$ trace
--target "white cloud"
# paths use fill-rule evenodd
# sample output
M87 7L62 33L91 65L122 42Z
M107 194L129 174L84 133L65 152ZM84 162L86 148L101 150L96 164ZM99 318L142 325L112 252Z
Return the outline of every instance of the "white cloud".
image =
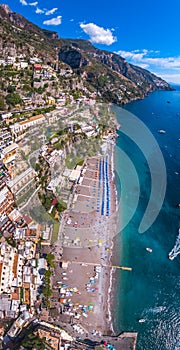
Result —
M53 8L50 10L46 11L45 15L51 15L59 9L57 8Z
M148 69L149 65L144 63L139 63L138 66L144 69Z
M30 6L37 6L38 4L37 0L36 2L29 3Z
M174 73L170 74L172 73L167 74L163 74L159 72L155 72L153 73L159 76L161 76L162 79L166 80L166 81L171 83L180 84L180 74L174 74L176 73L172 74Z
M35 10L36 14L43 14L45 11L41 9L37 8L36 7L36 12Z
M57 25L61 24L61 20L62 16L58 16L49 20L44 21L43 24L46 25Z
M116 41L118 39L112 35L112 31L109 29L105 29L102 27L97 26L96 24L92 23L85 24L81 23L80 26L83 31L90 37L90 41L93 43L100 44L110 45Z
M28 4L26 0L19 0L22 5L27 6Z
M171 57L152 57L153 54L156 54L160 52L158 51L149 50L143 49L145 50L141 50L125 51L119 50L117 53L126 59L135 64L145 64L149 66L152 65L167 69L168 68L180 69L180 56Z
M144 68L148 69L153 72L157 75L170 82L176 83L180 83L180 56L178 56L160 57L160 52L159 51L147 50L145 49L143 50L124 51L122 50L118 51L117 53L126 59L131 63L141 67Z
M147 55L148 51L149 50L143 49L142 51L138 50L128 51L119 50L117 53L124 58L131 59L129 60L136 61L140 61L144 58L143 57Z

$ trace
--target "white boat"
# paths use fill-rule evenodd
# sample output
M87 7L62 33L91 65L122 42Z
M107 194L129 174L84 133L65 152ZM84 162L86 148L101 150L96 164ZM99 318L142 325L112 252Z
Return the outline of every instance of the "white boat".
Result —
M143 319L139 319L138 321L139 323L143 323L147 320Z
M152 249L148 247L146 247L146 251L150 252L151 254L152 250Z
M172 260L180 254L180 229L179 227L178 234L178 235L174 246L172 250L171 251L168 256L170 260Z
M160 133L163 134L167 133L166 132L166 131L162 129L161 129L157 131Z

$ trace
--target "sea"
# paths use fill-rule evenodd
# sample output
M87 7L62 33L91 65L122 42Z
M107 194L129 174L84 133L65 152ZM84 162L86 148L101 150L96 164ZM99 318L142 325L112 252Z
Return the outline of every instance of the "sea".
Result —
M167 256L174 246L178 235L180 212L178 205L180 201L180 86L175 86L176 90L172 91L157 91L150 94L142 100L135 101L124 106L113 106L113 110L116 114L118 121L122 127L119 131L115 149L115 161L116 183L119 202L125 177L131 184L131 169L124 165L122 153L126 155L136 170L139 182L139 199L137 208L125 228L120 228L115 237L115 244L114 263L124 266L132 267L132 271L117 270L114 275L115 283L114 307L112 312L114 329L117 333L125 331L132 332L138 332L137 345L137 350L180 350L180 254L172 261ZM158 144L163 156L166 168L167 178L167 186L164 201L157 217L150 227L143 233L139 233L139 226L149 201L152 183L149 165L142 148L138 147L132 139L123 133L123 126L126 121L127 112L134 115L145 124ZM131 191L129 195L127 187L127 196L131 196L132 200L128 201L133 208L136 198ZM141 132L140 137L145 146L149 141ZM125 203L122 209L122 221L128 209ZM146 251L147 246L151 248L152 252ZM161 191L161 182L159 178L159 191ZM159 130L164 130L164 133L159 133ZM145 322L138 322L141 318ZM136 133L140 132L137 128Z

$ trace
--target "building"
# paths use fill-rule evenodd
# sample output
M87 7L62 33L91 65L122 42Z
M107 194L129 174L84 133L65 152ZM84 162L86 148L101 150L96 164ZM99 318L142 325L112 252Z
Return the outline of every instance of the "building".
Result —
M0 234L5 236L8 237L12 236L13 233L15 229L15 227L13 223L10 219L6 213L0 215Z
M34 72L37 73L41 73L42 69L42 68L41 64L37 63L35 63L34 66Z
M48 124L52 124L56 122L58 119L59 118L57 114L53 113L47 113L46 116L46 118L48 122Z
M11 212L13 207L14 202L14 198L12 193L8 188L6 185L0 192L0 215L3 215L5 213L7 214Z
M77 165L75 169L74 168L69 176L69 180L72 181L78 181L80 177L82 168L82 166Z
M41 124L46 121L46 120L43 114L41 114L39 115L33 116L27 120L16 123L10 126L10 129L13 136L15 140L19 140L23 137L25 132L28 128L36 126Z
M6 186L6 182L10 179L10 176L6 168L0 159L0 191Z
M44 321L39 322L39 326L37 332L40 338L45 338L45 340L46 344L50 346L51 348L55 350L59 350L60 349L65 350L70 348L73 341L73 337L70 336L66 331L55 325L48 323Z
M3 294L4 295L0 295L0 318L1 320L5 318L9 318L12 317L11 312L11 308L12 300L11 295ZM14 314L13 315L14 317Z
M6 63L9 64L13 64L15 62L16 58L11 56L8 56L6 59Z
M2 151L1 157L3 162L5 165L15 160L17 151L18 149L18 145L16 143L12 143L12 144L4 148Z
M13 324L9 330L7 334L10 338L16 338L20 333L24 327L26 327L29 323L30 318L31 316L29 312L27 311L23 311L21 315L19 316L17 320L15 320Z
M24 228L22 227L27 226L25 221L22 215L17 209L13 209L8 215L9 219L14 223L16 227L20 228Z
M1 119L4 120L9 119L13 114L10 112L6 113L1 114Z
M56 101L54 97L50 96L48 98L47 96L46 103L46 104L51 105L55 105L56 103Z
M24 259L22 255L18 254L18 253L17 249L11 246L5 241L1 240L0 247L0 293L7 293L7 294L11 293L12 289L12 287L16 287L17 288L22 286L22 271L24 263Z
M12 136L8 129L5 127L1 129L0 132L0 151L1 151L8 146L13 143L12 138Z
M35 178L35 172L33 168L28 168L19 175L7 182L7 185L10 189L13 194L18 198L23 194L23 191L26 192L28 187L30 187Z

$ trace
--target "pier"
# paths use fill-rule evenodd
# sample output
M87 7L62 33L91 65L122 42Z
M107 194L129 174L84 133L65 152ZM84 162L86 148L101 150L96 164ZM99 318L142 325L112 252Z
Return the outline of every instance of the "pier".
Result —
M71 264L77 264L83 266L91 266L106 267L112 269L112 268L128 271L132 271L132 268L130 267L115 265L102 264L98 263L89 262L77 261L69 261L66 263Z

